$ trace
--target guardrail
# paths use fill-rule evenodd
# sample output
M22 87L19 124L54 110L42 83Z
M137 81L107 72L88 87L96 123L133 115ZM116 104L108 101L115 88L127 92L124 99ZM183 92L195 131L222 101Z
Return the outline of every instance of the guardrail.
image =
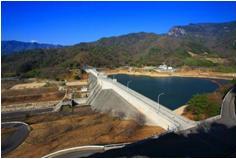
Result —
M43 158L47 158L60 157L62 155L68 154L69 153L73 153L77 152L78 153L78 157L87 157L85 156L79 156L81 155L86 151L88 151L89 154L89 151L96 153L99 152L104 152L108 150L114 149L121 148L130 143L119 143L121 144L116 144L102 145L104 146L98 145L93 145L81 146L69 148L57 151L49 154L45 156L43 156ZM81 154L79 154L80 152Z
M26 126L29 131L30 131L30 127L27 123L18 121L13 121L9 122L4 122L0 123L3 125L12 124L21 124Z
M60 157L61 155L65 155L65 154L77 152L78 153L82 153L85 151L91 151L104 152L105 150L104 151L104 146L92 145L88 146L82 146L70 148L57 151L49 154L45 156L42 157L45 158L49 158ZM78 157L82 157L84 156L79 156L79 154L78 155Z

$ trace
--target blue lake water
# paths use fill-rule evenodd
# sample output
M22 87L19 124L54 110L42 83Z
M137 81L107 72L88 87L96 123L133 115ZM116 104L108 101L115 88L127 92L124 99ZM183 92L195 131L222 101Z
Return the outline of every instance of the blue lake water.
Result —
M122 74L119 74L115 75L111 75L110 78L116 78L118 82L119 82L126 86L128 81L132 81L133 82L129 82L129 88L130 88L151 99L157 101L158 94L163 93L165 95L161 95L159 101L161 104L173 110L187 103L190 98L194 95L197 94L213 92L218 88L218 84L216 83L224 83L228 81L224 80L218 80L214 79L214 81L217 81L217 82L213 82L211 79L197 78L179 77L157 77L139 76L135 76Z

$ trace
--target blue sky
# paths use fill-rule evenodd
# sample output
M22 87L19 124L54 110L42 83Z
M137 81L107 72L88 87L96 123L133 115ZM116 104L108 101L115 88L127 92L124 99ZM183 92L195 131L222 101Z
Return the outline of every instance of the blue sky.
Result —
M236 2L2 2L2 40L37 41L37 42L69 45L81 42L85 42L94 41L102 37L107 37L142 31L146 32L165 33L173 26L178 25L185 25L190 23L211 22L224 22L236 20Z

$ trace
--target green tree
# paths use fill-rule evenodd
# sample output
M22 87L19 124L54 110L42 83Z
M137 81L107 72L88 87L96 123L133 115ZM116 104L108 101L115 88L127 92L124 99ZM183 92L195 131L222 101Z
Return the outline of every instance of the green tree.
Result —
M220 110L220 108L217 102L209 100L207 94L198 94L196 95L195 95L189 100L187 110L188 111L192 112L195 116L196 114L196 120L200 120L203 116L210 117L214 116L219 114Z

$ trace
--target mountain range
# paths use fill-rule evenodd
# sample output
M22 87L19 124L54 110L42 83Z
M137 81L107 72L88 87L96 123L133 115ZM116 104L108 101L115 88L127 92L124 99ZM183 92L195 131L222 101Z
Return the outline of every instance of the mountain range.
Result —
M8 40L10 41L3 41L1 42L2 46L1 45L2 53L3 54L10 54L19 52L28 50L39 49L45 49L56 48L60 48L64 46L60 45L46 44L34 42L24 42L12 40Z
M20 75L45 77L49 78L64 75L66 69L77 68L86 64L98 67L114 67L128 65L134 66L157 65L164 63L177 67L183 66L196 67L204 67L216 69L223 71L236 71L236 21L232 22L218 23L207 23L191 24L184 26L175 26L170 29L168 33L159 35L160 34L141 32L118 36L102 38L94 42L86 43L81 43L71 46L63 47L59 47L48 49L40 48L42 49L24 51L15 54L2 56L2 76Z

